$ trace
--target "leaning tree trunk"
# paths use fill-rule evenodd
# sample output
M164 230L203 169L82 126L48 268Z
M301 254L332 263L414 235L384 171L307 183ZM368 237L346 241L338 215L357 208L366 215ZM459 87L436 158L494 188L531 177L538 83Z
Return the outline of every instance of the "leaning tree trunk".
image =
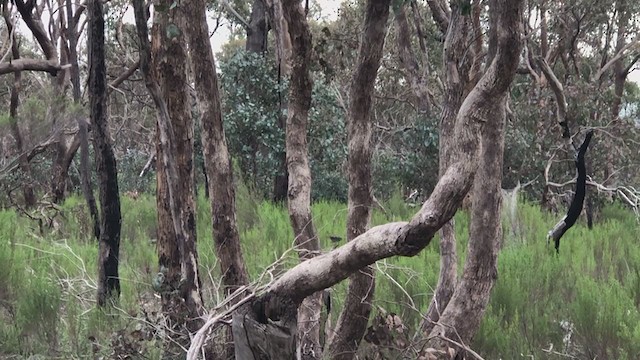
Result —
M99 179L101 212L102 216L99 244L97 301L99 306L104 306L110 298L118 298L120 291L120 284L118 274L120 236L121 228L121 214L116 162L108 129L107 108L107 91L104 37L104 15L102 2L98 0L89 0L88 5L89 29L88 39L89 59L91 64L89 76L90 116L94 129L93 141L94 145L97 171Z
M491 117L496 109L500 109L503 100L515 73L519 54L520 39L518 26L522 1L517 1L514 11L507 9L504 0L492 8L502 17L497 31L499 48L494 61L462 105L456 119L454 137L456 153L448 169L438 182L429 198L409 222L396 222L374 227L342 246L328 253L317 256L301 263L278 278L265 292L236 314L233 319L234 332L249 323L256 324L256 329L260 326L268 331L254 331L256 338L244 340L246 359L271 359L279 344L291 344L286 341L296 336L295 328L290 325L295 322L289 315L306 297L346 279L350 275L375 261L394 256L414 256L430 243L437 231L453 217L474 182L481 145L495 143L496 138L492 132L497 130L484 131L484 127L499 126L504 117ZM472 253L491 253L490 249L474 249ZM278 358L293 358L293 353L276 353L287 356ZM445 310L441 322L447 319ZM486 202L478 200L478 206ZM252 340L263 339L258 343Z
M439 125L439 176L443 176L445 172L451 163L454 150L454 128L457 114L464 99L467 94L465 90L470 82L470 72L474 58L473 49L469 46L470 38L471 18L462 14L462 9L457 4L453 3L445 32L443 59L445 72L444 83L444 102ZM454 219L443 226L440 232L440 270L437 286L431 302L421 325L421 331L428 334L438 320L452 296L457 282L457 256Z
M348 156L349 198L347 224L347 240L351 241L366 231L370 222L372 201L371 150L372 123L371 114L375 81L382 56L390 8L390 0L369 0L367 4L357 63L351 83L348 123ZM367 266L350 277L349 286L343 309L339 317L329 345L329 352L333 359L353 359L367 327L375 288L375 269L371 266Z
M450 359L449 348L464 356L464 350L452 344L451 340L461 344L469 344L479 327L481 320L489 300L491 290L497 277L497 256L500 248L501 226L500 222L502 166L504 143L505 111L507 91L517 68L521 48L520 35L520 28L522 1L492 0L491 5L491 25L489 55L491 62L486 72L462 104L459 114L470 110L473 120L485 123L482 129L482 140L480 146L479 168L474 181L472 212L468 253L462 276L450 301L430 335L427 347L441 352L438 357Z
M202 324L203 305L198 274L195 229L195 210L193 182L193 129L191 120L188 93L186 89L186 39L183 32L186 27L186 19L170 0L164 1L159 6L164 10L158 12L154 18L154 52L158 73L154 74L151 65L151 49L148 41L147 14L142 0L133 0L140 50L140 66L148 89L158 110L158 153L159 175L158 184L163 187L158 189L159 224L171 224L172 228L159 228L158 245L160 272L154 281L154 288L162 295L163 309L170 320L171 335L175 338L168 341L165 357L184 358L183 348L171 344L188 345L190 333L198 329ZM157 84L159 76L164 89Z
M198 102L202 116L202 143L212 211L213 236L224 288L224 292L227 297L241 286L248 284L248 276L240 244L240 240L236 220L236 205L232 166L223 126L219 91L214 56L209 41L209 33L206 18L206 0L193 0L183 5L186 17L192 20L186 26L194 79ZM232 337L228 338L227 358L234 357L234 346Z

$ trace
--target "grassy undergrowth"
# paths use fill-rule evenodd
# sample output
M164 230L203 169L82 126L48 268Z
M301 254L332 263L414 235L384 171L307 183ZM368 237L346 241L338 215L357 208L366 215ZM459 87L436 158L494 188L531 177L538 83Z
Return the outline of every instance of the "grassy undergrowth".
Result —
M499 261L499 278L479 333L471 346L487 359L562 358L557 353L569 354L579 359L637 359L640 353L640 255L638 224L632 213L614 206L604 209L600 223L590 231L580 222L563 237L560 256L556 256L545 244L546 233L557 221L534 206L520 203L514 216L505 220L503 246ZM122 291L119 303L106 312L94 309L97 245L91 237L91 225L81 198L71 198L63 206L53 229L42 234L35 222L12 211L0 211L0 358L25 358L35 355L45 358L114 358L124 354L139 354L133 358L160 358L162 332L153 325L158 316L158 301L149 284L157 269L155 246L155 199L143 194L137 199L123 198L123 220L120 271ZM437 281L439 258L436 240L416 257L388 259L377 263L376 312L397 314L407 328L406 333L412 333L420 321L420 313L425 311ZM257 202L245 191L240 191L238 217L243 249L249 272L254 279L292 245L293 237L286 208L266 202ZM207 199L198 198L198 252L206 299L211 306L221 299L217 288L218 271L213 246ZM319 202L313 208L315 222L324 250L335 247L329 236L345 237L347 206L333 202ZM407 207L399 196L385 203L386 213L376 211L371 221L375 224L408 219L418 209ZM468 215L460 213L455 217L461 268L468 236ZM347 284L338 284L332 290L333 322L339 313ZM286 266L294 264L296 259L292 257L285 262Z

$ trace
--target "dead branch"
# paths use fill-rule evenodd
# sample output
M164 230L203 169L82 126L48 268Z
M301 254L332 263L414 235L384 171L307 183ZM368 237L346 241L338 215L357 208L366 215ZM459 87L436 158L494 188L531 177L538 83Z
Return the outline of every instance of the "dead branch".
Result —
M558 254L560 239L564 234L570 228L575 224L582 210L586 191L586 176L585 156L588 146L593 135L593 131L589 131L586 135L585 138L576 155L575 163L578 173L575 192L567 214L560 220L548 234L548 239L553 239L555 243L555 249Z

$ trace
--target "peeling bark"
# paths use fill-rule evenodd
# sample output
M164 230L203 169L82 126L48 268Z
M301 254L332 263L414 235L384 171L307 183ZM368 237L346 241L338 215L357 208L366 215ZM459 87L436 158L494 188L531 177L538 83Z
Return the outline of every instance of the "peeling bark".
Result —
M148 40L147 15L143 0L133 0L140 50L140 68L144 76L146 86L158 110L158 166L161 173L158 179L159 223L170 223L172 227L159 231L158 248L160 260L160 272L157 278L157 290L161 293L163 300L163 311L167 312L173 322L170 326L179 331L173 334L178 339L172 340L187 346L190 340L188 334L198 329L203 323L201 316L204 312L198 272L195 231L195 214L193 170L193 127L191 121L188 94L186 90L186 40L183 33L186 26L186 21L179 8L171 8L172 0L163 1L160 5L166 11L158 12L154 18L154 50L156 71L162 72L153 74L151 59L151 51ZM169 346L167 356L184 356L183 349ZM163 89L158 84L159 76ZM170 238L161 239L162 235Z
M351 241L366 231L370 222L372 206L371 145L372 127L371 115L373 104L373 92L379 66L381 61L390 9L390 0L369 0L367 4L356 68L351 80L350 99L348 115L348 174L349 178L347 230L347 241ZM353 359L368 325L375 288L375 270L368 266L350 276L349 286L343 309L339 317L329 345L330 356L334 359Z

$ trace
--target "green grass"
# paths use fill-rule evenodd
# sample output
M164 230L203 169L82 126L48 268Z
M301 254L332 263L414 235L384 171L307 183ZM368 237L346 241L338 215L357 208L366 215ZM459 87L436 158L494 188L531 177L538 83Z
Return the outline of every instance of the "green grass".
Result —
M471 347L488 359L513 359L532 356L536 359L551 358L544 350L553 344L553 351L566 351L581 359L635 359L640 352L640 255L638 223L631 212L616 206L604 208L602 220L591 232L580 222L563 237L559 257L546 244L546 233L558 219L542 212L534 205L519 203L515 218L505 219L503 246L499 259L499 277L479 332ZM157 272L155 198L142 194L138 199L122 198L123 222L120 267L122 294L116 307L104 311L95 309L95 292L97 245L91 236L91 223L81 198L71 198L63 205L57 228L41 235L36 223L11 211L0 211L0 357L40 355L49 358L78 358L113 357L137 352L153 359L159 358L161 337L152 324L157 320L158 302L150 286L151 277ZM415 258L397 257L378 262L375 310L398 314L411 334L420 322L420 313L426 311L437 281L439 261L437 238ZM252 279L256 279L263 270L293 245L293 236L286 207L257 200L246 187L238 193L238 220L245 260ZM207 304L211 306L221 299L216 286L219 272L213 246L209 205L201 190L198 199L197 227L199 261ZM345 237L347 206L336 202L320 202L313 205L314 224L325 252L335 247L329 236ZM384 204L387 213L375 210L372 225L408 219L418 209L408 207L397 194ZM460 270L464 262L469 224L468 215L460 212L456 217ZM345 281L332 289L334 323L343 301L346 285ZM284 262L281 271L298 262L293 252ZM573 328L570 341L566 341L569 327Z

